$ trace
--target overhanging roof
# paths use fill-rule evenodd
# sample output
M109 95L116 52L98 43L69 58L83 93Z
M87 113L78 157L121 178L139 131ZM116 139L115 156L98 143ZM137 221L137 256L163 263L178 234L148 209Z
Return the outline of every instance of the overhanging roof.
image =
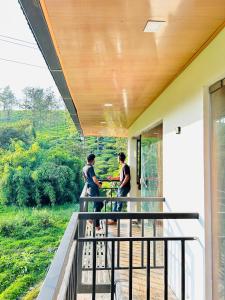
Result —
M140 0L136 1L130 0L39 0L19 0L51 72L78 127L80 123L85 135L103 135L126 136L128 128L137 118L156 98L165 88L224 26L225 14L225 0ZM149 19L166 21L162 28L156 33L144 33L143 30L146 23ZM45 41L45 35L51 42ZM112 104L112 106L105 106L105 104Z
M55 82L63 99L65 104L78 131L82 136L83 133L78 116L77 111L71 96L62 68L49 31L47 24L40 5L39 1L31 0L19 0L22 9L27 19L28 23L45 60Z

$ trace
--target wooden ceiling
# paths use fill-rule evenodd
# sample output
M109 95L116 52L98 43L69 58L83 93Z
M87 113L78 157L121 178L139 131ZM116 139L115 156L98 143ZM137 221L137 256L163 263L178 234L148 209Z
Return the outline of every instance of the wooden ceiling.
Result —
M94 0L40 0L42 8L74 102L77 109L81 125L85 135L101 135L126 136L128 128L137 118L156 98L204 46L223 26L225 18L225 0L219 0ZM155 33L146 33L142 31L148 19L166 21L161 29ZM103 105L107 103L112 104L111 108Z

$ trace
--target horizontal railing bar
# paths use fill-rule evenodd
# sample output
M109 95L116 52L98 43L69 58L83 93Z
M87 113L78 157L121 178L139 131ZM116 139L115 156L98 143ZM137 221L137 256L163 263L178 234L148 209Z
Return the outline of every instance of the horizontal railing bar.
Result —
M113 201L130 202L165 202L165 198L163 197L106 197L103 196L99 197L80 197L81 200L89 202L104 201L109 202Z
M104 178L106 179L98 179L98 181L103 182L120 182L120 180L116 179L110 179Z
M103 212L99 213L95 212L91 212L85 213L87 212L82 212L80 213L79 214L79 218L80 220L93 219L141 219L199 219L199 213L194 212L186 213L181 213L177 212L177 213L166 212L162 213L154 212L149 213L145 212L131 212L133 213L127 212Z
M118 190L118 187L101 187L101 190Z
M92 284L88 284L82 283L82 284L79 288L79 293L77 294L91 294L93 289L93 288ZM111 285L109 284L97 284L96 287L96 294L101 293L110 293L110 289Z
M96 267L96 270L100 271L104 271L111 270L111 267ZM146 269L146 265L142 266L144 267L140 266L133 266L132 269L140 270L142 269ZM115 266L115 270L127 270L130 268L128 267L124 267L118 266L120 267ZM149 268L154 269L164 269L164 266L152 266ZM82 271L91 271L94 269L92 268L82 268Z
M106 242L115 241L121 241L119 242L126 241L183 241L198 240L198 238L196 237L192 237L186 236L188 237L98 237L94 238L90 237L78 238L78 241L81 242L96 242L96 239L98 242L102 241Z

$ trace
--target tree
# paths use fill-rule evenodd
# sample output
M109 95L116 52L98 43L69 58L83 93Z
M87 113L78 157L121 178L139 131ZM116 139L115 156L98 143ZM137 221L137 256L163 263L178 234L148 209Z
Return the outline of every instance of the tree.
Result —
M22 121L24 122L19 122L15 124L2 127L0 127L0 148L6 149L10 149L9 148L12 143L12 141L21 141L27 145L28 145L32 142L35 137L35 132L30 122Z
M0 102L1 102L3 107L3 111L6 112L7 120L10 120L10 118L13 106L14 105L16 104L16 100L15 96L12 91L10 87L11 86L6 86L0 93Z
M44 89L35 87L26 87L23 91L24 96L24 100L21 106L24 109L32 112L32 116L33 126L35 127L39 127L48 119L47 115L50 111L58 108L57 101L57 100L54 93L51 88Z
M61 148L55 147L56 148L43 149L37 142L32 144L28 149L22 142L14 142L13 147L1 155L0 166L0 203L7 204L7 205L12 204L20 206L33 206L61 204L67 202L78 201L81 191L81 161L73 156L69 151L61 151Z

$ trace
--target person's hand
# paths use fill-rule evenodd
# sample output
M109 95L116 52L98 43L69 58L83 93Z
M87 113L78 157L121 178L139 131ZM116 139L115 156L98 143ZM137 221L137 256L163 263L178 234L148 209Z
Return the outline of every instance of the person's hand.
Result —
M112 176L108 176L107 178L108 180L112 180Z

